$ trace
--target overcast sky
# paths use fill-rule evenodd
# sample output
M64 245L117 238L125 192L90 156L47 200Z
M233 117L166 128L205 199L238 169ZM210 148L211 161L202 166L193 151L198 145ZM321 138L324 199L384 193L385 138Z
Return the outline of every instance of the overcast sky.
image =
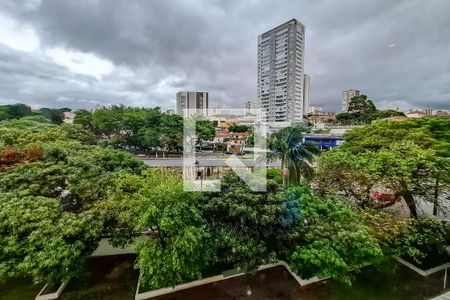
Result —
M324 106L331 110L339 110L344 89L358 89L373 99L378 107L387 108L399 105L404 109L414 107L450 109L450 0L371 0L275 1L241 0L203 1L191 0L177 1L83 0L33 1L0 0L0 104L23 102L35 107L65 107L76 108L119 103L138 106L160 106L164 109L175 108L175 93L180 90L198 90L210 92L210 106L241 108L246 100L256 100L256 57L258 35L292 18L300 20L306 28L305 70L311 77L311 104Z

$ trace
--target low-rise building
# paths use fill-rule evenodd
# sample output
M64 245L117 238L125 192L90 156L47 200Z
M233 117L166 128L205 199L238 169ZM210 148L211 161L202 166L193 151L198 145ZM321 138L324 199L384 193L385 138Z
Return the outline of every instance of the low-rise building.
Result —
M304 142L308 142L316 144L317 147L322 151L326 151L338 146L343 145L341 144L345 141L342 135L325 134L310 134L304 136Z
M245 141L243 140L232 140L227 143L227 151L225 152L232 154L242 154L244 153Z
M409 118L420 118L430 116L432 115L431 112L427 112L418 110L415 110L407 112L404 114Z
M310 106L308 111L306 112L309 113L313 113L320 112L324 111L322 106Z
M231 132L227 129L223 130L218 130L212 142L214 150L218 150L223 149L228 153L235 154L244 154L244 148L246 144L249 133L245 132Z
M450 110L438 110L435 112L435 116L447 118L450 118Z
M314 126L321 124L330 124L336 121L336 113L334 112L330 112L318 111L313 113L309 113L306 117L306 121L310 124Z

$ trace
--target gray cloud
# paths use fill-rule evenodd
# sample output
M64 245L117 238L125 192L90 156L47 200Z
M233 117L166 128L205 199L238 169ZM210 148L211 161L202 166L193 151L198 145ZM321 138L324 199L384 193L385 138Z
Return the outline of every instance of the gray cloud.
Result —
M356 88L369 95L379 106L388 107L401 103L405 109L411 106L439 108L450 108L450 38L448 34L450 2L445 0L423 1L416 0L392 1L387 0L373 1L258 1L128 1L123 0L39 1L11 1L0 3L0 12L35 30L40 39L40 49L62 47L68 50L90 53L111 62L115 67L111 74L99 78L78 74L53 62L42 54L21 52L4 46L0 47L0 102L20 101L36 105L81 107L104 103L122 103L135 105L173 107L176 90L193 89L210 91L211 105L242 107L244 101L256 98L256 45L257 35L293 17L297 18L306 25L306 71L311 77L311 102L315 105L323 105L332 110L339 110L342 90Z

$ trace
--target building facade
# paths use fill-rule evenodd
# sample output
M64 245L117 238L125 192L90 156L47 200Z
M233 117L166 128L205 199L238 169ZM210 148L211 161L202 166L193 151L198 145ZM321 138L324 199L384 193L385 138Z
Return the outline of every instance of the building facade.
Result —
M257 102L247 101L245 104L244 110L246 115L257 115L258 113L259 106Z
M189 116L195 114L199 114L207 117L208 113L209 101L207 92L198 92L180 91L176 95L177 114L184 116ZM195 110L193 111L187 111L190 110Z
M323 125L330 124L336 121L336 113L334 112L329 112L322 111L318 112L312 112L306 115L306 119L308 123L316 127L317 126L323 124Z
M345 139L341 136L328 134L309 134L311 135L306 135L304 138L304 142L307 142L315 144L321 151L326 151L336 147L342 145Z
M257 79L258 101L261 110L266 113L267 122L303 122L303 113L304 56L305 36L305 26L296 19L293 19L269 31L258 36L258 62Z
M325 111L324 110L322 106L310 106L309 109L308 113L313 113Z
M303 115L307 115L309 113L310 109L309 91L310 89L310 76L306 74L304 74L303 93Z
M450 118L450 110L437 110L435 113L436 116L441 117Z
M352 98L360 95L360 91L351 89L352 90L347 90L343 92L343 99L342 110L343 112L347 112L349 111L349 107L350 101Z

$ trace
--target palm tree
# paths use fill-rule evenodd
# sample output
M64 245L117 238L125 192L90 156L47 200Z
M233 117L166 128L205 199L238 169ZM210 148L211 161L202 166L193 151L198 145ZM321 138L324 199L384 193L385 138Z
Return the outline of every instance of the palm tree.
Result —
M295 183L299 183L302 177L305 178L311 178L313 173L312 162L315 156L321 152L313 143L303 142L303 129L296 127L287 127L273 134L269 137L268 144L270 150L269 159L273 161L274 160L281 159L281 167L283 174L283 184L285 187L288 182Z

